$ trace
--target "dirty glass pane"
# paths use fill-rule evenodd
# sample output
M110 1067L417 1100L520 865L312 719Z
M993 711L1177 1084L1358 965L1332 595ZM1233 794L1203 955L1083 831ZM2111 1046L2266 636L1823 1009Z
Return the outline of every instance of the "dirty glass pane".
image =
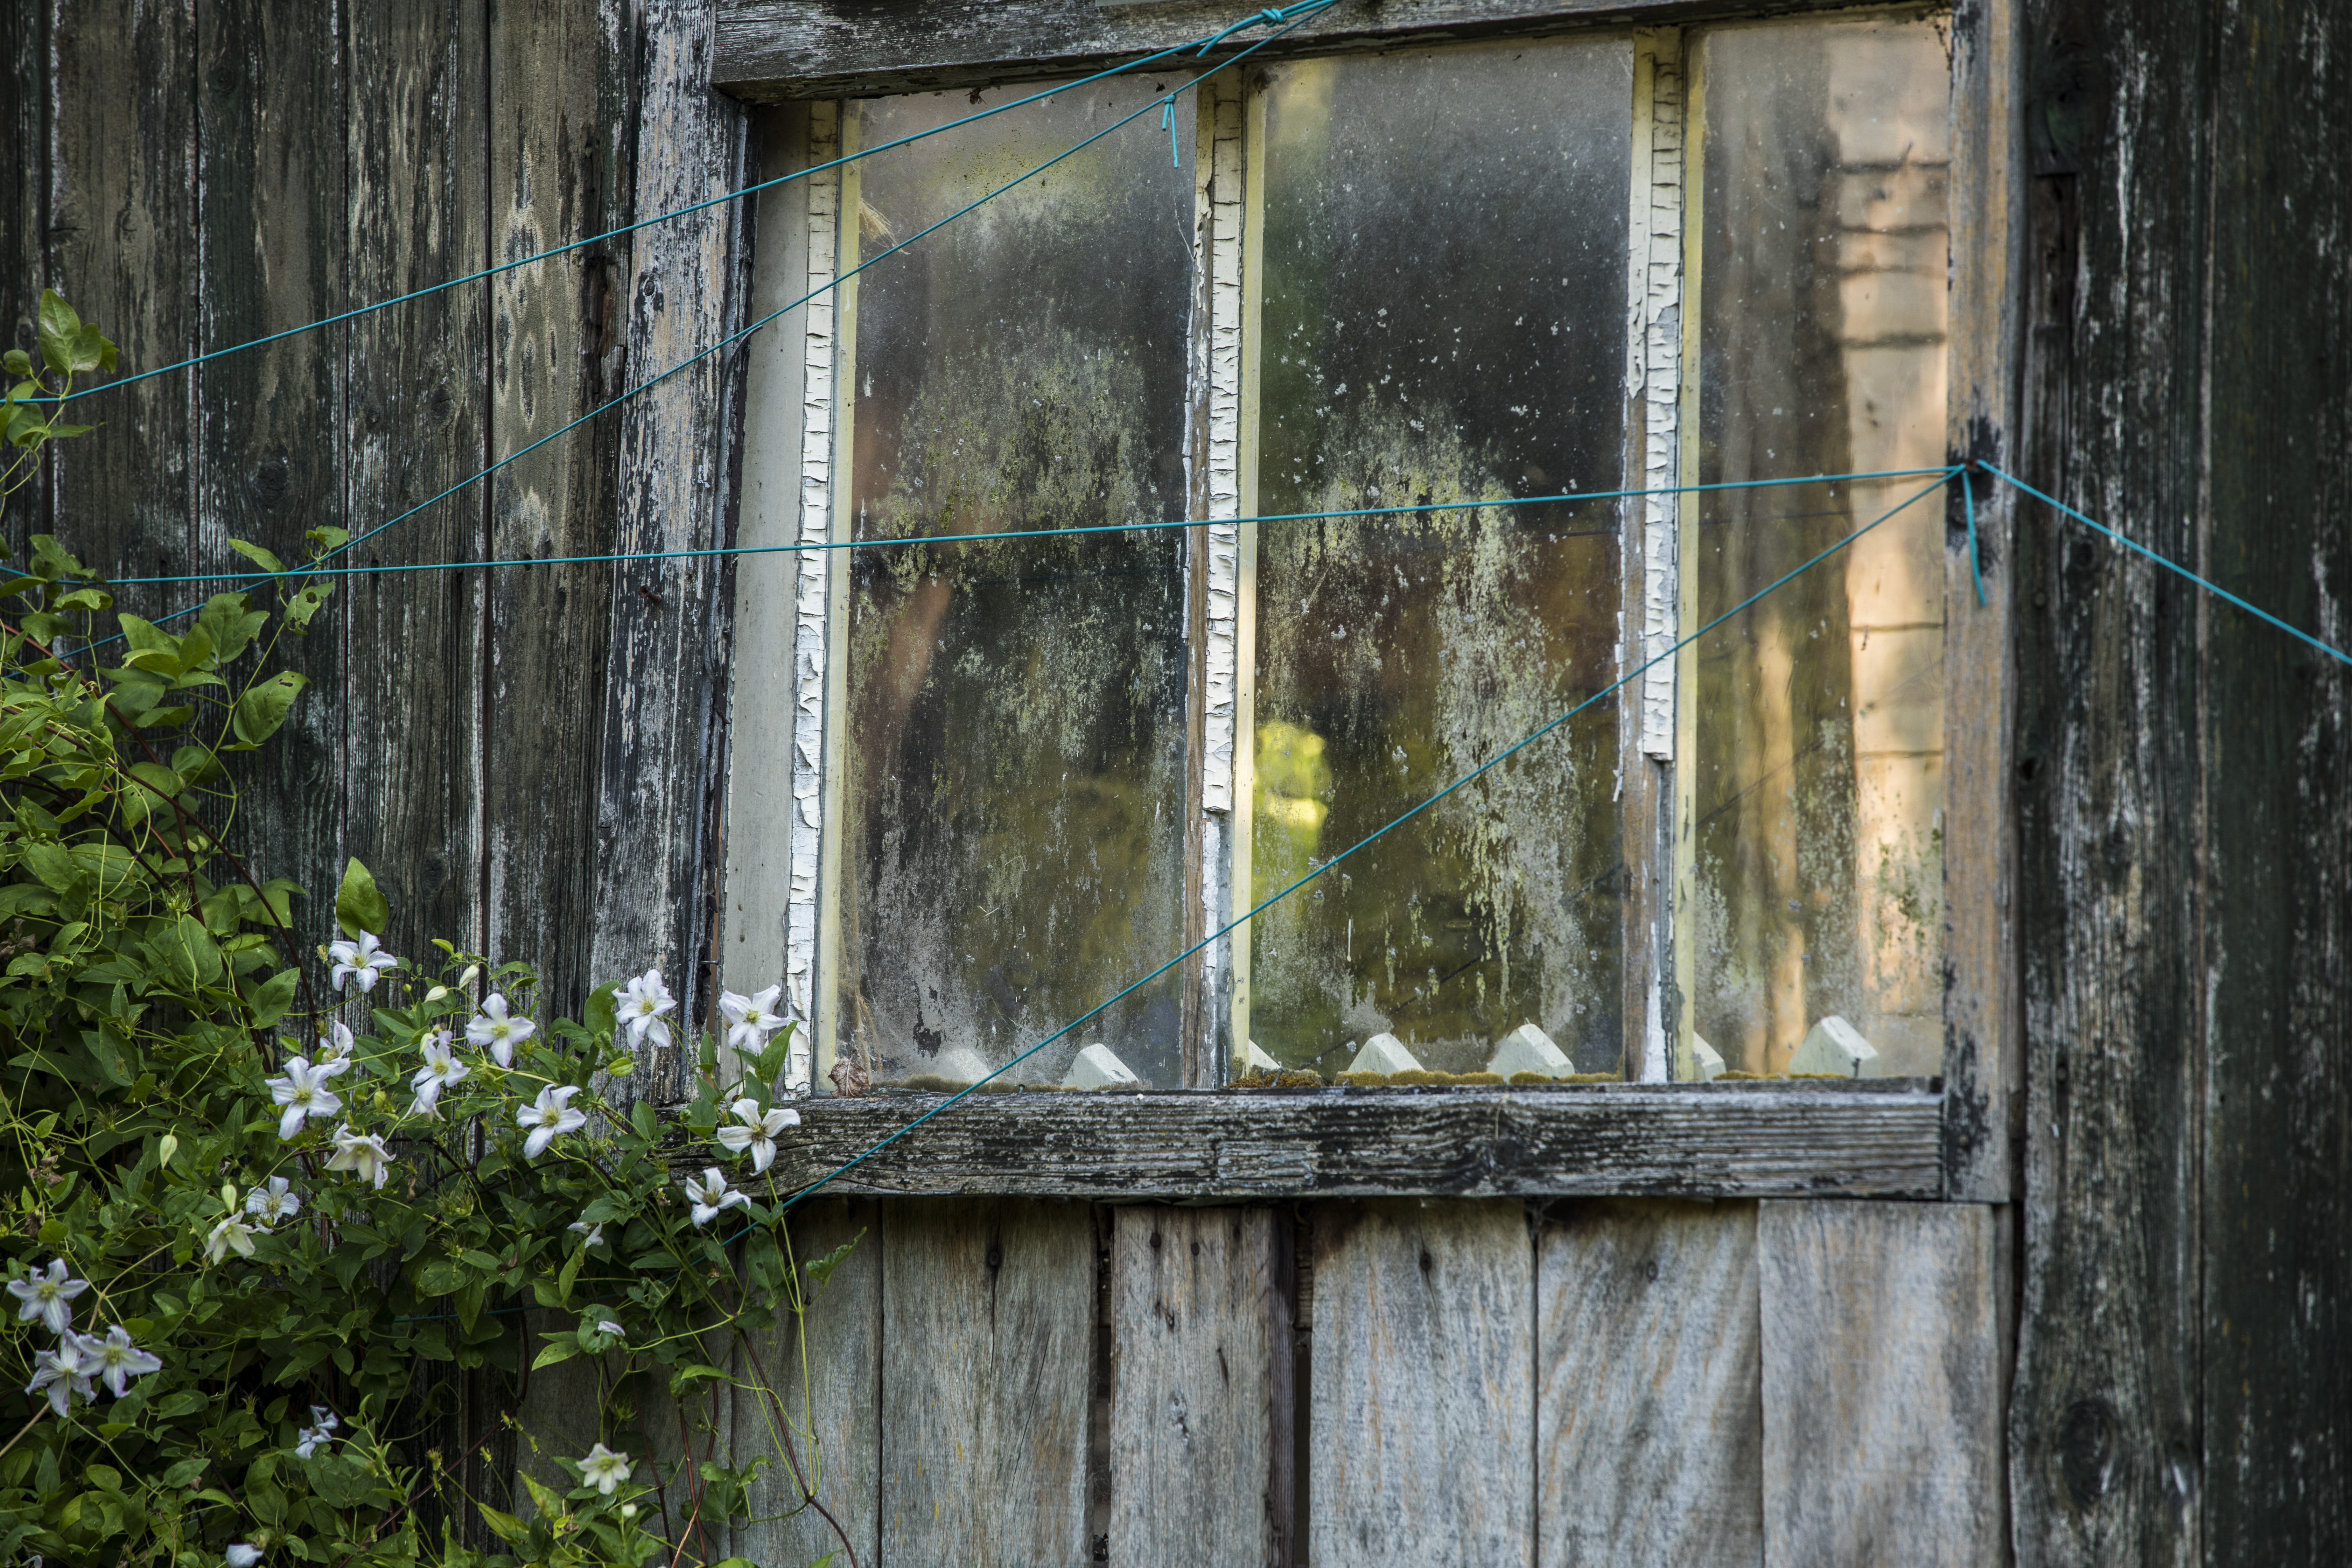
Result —
M1708 637L1696 658L1693 1013L1696 1032L1733 1070L1780 1071L1824 1019L1842 1017L1877 1054L1864 1070L1900 1077L1940 1071L1943 503L1933 494ZM1703 42L1702 479L1710 482L1928 467L1943 460L1946 393L1948 58L1936 23L1878 21L1790 24L1722 30ZM1702 501L1694 569L1701 625L1919 489L1925 479L1717 492Z
M1175 531L856 552L851 570L847 683L841 1046L882 1080L973 1079L1125 986L1181 949L1185 675L1181 543ZM856 303L852 498L858 537L877 538L1158 521L1183 515L1182 439L1193 189L1156 110L861 276ZM1068 147L1173 83L1104 82L866 162L856 222L868 257ZM1016 1069L1021 1081L1058 1082L1080 1046L1103 1041L1146 1082L1175 1081L1179 1022L1174 973ZM972 96L960 91L856 105L856 144L871 145L971 112Z
M1265 513L1537 496L1621 483L1632 52L1624 40L1577 40L1284 65L1266 75L1258 503ZM1603 686L1616 674L1620 568L1613 502L1442 510L1409 520L1330 519L1259 528L1252 900L1265 898ZM1393 1034L1425 1068L1477 1071L1503 1036L1533 1021L1585 1070L1621 1064L1616 705L1607 701L1253 922L1250 1035L1278 1063L1334 1073L1375 1033Z

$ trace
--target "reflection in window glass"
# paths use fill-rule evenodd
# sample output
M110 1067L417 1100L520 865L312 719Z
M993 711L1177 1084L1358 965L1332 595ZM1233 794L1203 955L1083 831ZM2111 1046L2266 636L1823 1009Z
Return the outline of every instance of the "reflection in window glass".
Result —
M1265 73L1257 510L1269 513L1495 499L1617 486L1622 465L1631 48L1622 39L1289 64ZM1613 503L1454 510L1407 521L1340 519L1259 528L1252 896L1262 900L1606 683L1616 673L1620 570ZM1534 1021L1590 1071L1621 1065L1616 713L1607 702L1254 921L1248 1021L1254 1040L1284 1065L1344 1069L1348 1046L1388 1031L1434 1070L1476 1070L1503 1035Z
M1181 944L1185 676L1181 543L1172 531L856 552L851 573L845 778L842 1045L884 1081L923 1076L969 1081L1171 957ZM1193 190L1190 167L1171 168L1167 132L1150 113L866 272L857 281L851 500L859 538L1158 521L1184 514L1181 455ZM1169 83L1108 81L873 159L863 167L858 237L866 256L937 221L1137 107ZM1175 1081L1180 1021L1173 973L1016 1070L1024 1081L1057 1081L1080 1046L1102 1040L1145 1081ZM885 100L859 107L856 142L868 146L971 113L967 94Z
M1873 1046L1886 1077L1940 1071L1943 575L1940 497L1928 498L1708 637L1696 658L1693 1024L1732 1068L1776 1072L1823 1019L1842 1016ZM1944 453L1948 68L1944 39L1932 23L1874 21L1776 25L1717 32L1704 41L1704 233L1701 274L1702 481L1933 467ZM1925 479L1716 492L1703 499L1693 561L1700 625L1924 485Z

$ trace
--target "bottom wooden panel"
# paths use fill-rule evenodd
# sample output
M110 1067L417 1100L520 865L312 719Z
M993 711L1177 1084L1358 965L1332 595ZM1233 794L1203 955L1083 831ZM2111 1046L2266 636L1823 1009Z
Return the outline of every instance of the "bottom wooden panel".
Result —
M1760 1282L1765 1560L1769 1568L1998 1568L2003 1560L2000 1354L1992 1210L1979 1205L1765 1202L1759 1210L1757 1245Z
M774 1391L772 1399L739 1390L732 1413L735 1462L758 1455L772 1461L751 1497L758 1521L739 1531L735 1551L754 1562L798 1568L846 1547L840 1564L876 1563L882 1258L882 1205L872 1200L818 1199L794 1211L788 1234L803 1281L808 1263L854 1243L824 1286L807 1297L803 1317L749 1340L741 1373L756 1386Z
M1538 1247L1538 1568L1758 1568L1764 1557L1756 1205L1601 1200L1552 1205Z
M982 1568L1076 1568L1091 1561L1086 1491L1096 1277L1093 1215L1085 1205L970 1198L893 1205L884 1227L879 1503L882 1563Z
M1290 1396L1289 1310L1278 1289L1277 1215L1265 1208L1181 1209L1138 1206L1117 1212L1109 1289L1113 1353L1108 1561L1127 1568L1290 1568L1287 1404Z
M1524 1205L1517 1201L1392 1200L1318 1205L1313 1215L1314 1323L1308 1492L1310 1561L1319 1568L1481 1568L1528 1562L1533 1528L1533 1256Z

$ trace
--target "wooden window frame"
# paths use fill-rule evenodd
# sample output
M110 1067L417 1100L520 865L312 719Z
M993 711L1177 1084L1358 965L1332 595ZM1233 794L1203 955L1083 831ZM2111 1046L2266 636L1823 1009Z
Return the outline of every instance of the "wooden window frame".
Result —
M1947 506L1945 1072L1934 1084L1613 1084L1559 1088L1212 1092L1221 1065L1200 1059L1200 972L1187 979L1186 1089L1088 1096L978 1093L841 1178L842 1190L892 1194L965 1193L1186 1199L1397 1194L1844 1196L2005 1203L2013 1192L2023 1085L2015 959L2011 491L1980 483L1974 500L1985 603L1977 605L1958 495ZM821 966L837 948L839 829L823 715L844 712L844 661L827 658L827 620L846 595L846 552L748 556L739 573L734 649L739 667L792 670L793 721L758 742L732 733L719 963L728 974L770 975L782 958L795 1009L832 1037ZM838 99L1066 77L1137 58L1210 30L1213 7L1042 0L985 6L958 25L846 3L721 0L710 79L735 98L794 107L753 122L764 172L823 162L838 149ZM1948 447L1954 459L2007 458L2018 383L2020 19L2012 0L1953 12ZM849 518L830 479L845 466L845 425L830 415L855 363L855 279L782 321L750 359L747 405L793 411L741 447L739 542L755 546L845 539ZM1674 28L1758 16L1754 4L1538 6L1496 0L1391 0L1376 13L1348 0L1261 54L1276 59L1497 37L1633 33L1638 106ZM1217 521L1245 514L1246 474L1223 497L1213 463L1194 462L1192 574L1194 758L1218 725L1205 606L1223 560L1234 570L1230 805L1246 791L1250 599L1246 531ZM837 214L856 211L856 165L763 195L750 270L755 295L790 299L831 279ZM938 1096L813 1099L787 1180L815 1177L936 1106ZM1221 237L1210 184L1242 99L1202 90L1199 354L1233 353L1210 252ZM1234 422L1241 464L1252 457L1246 397L1231 410L1210 406L1232 378L1197 375L1196 428ZM1636 1077L1656 986L1628 963L1626 1034ZM791 889L782 943L745 943L781 880ZM1803 3L1772 15L1921 15L1931 9ZM1637 596L1645 518L1628 510L1626 593ZM1188 942L1209 931L1201 889L1188 886ZM1637 425L1629 428L1629 475L1644 465ZM818 1082L831 1064L821 1056L799 1068ZM1650 151L1636 116L1635 168Z

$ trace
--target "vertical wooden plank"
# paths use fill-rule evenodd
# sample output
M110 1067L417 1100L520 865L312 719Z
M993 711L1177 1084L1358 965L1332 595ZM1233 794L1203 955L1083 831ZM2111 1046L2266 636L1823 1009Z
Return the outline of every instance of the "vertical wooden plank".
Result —
M719 718L725 710L729 570L709 558L632 562L616 572L612 594L608 691L600 744L592 973L612 977L659 968L682 1004L674 1024L683 1037L705 1016L716 844ZM632 400L622 417L617 551L705 550L727 542L730 447L725 432L727 376L740 353L715 353ZM736 188L743 161L743 110L708 88L712 0L650 0L644 7L636 184L639 215L674 210ZM643 383L718 343L741 309L741 289L731 288L739 204L730 203L639 230L634 237L628 353L633 382ZM675 1097L684 1081L680 1051L641 1063L635 1085L657 1100Z
M1523 1564L1534 1560L1534 1255L1520 1203L1442 1199L1318 1205L1314 1220L1315 1341L1311 1404L1309 1558L1318 1568Z
M2201 1526L2204 1562L2303 1568L2352 1562L2352 671L2219 602L2206 601L2204 819L2209 826L2204 986L2210 1016L2201 1170ZM2307 47L2312 12L2268 0L2210 12L2217 71L2210 238L2207 538L2199 568L2227 588L2343 647L2352 647L2352 523L2342 500L2352 483L2352 378L2347 374L2352 269L2352 205L2340 153L2352 131L2352 68Z
M56 0L49 26L48 281L118 343L124 370L149 368L185 357L195 339L199 255L188 237L196 231L194 0L140 5L136 0ZM190 569L193 523L193 387L189 376L174 374L92 399L81 406L104 421L101 432L51 450L54 530L68 550L103 574L131 576L184 573ZM152 617L201 598L179 585L123 589L117 607Z
M588 973L589 926L577 917L594 891L592 840L573 826L589 821L597 795L597 737L604 712L613 569L590 565L503 569L486 586L487 724L497 737L482 779L485 952L538 966L549 1002L569 1011L602 976ZM493 262L510 260L614 227L628 214L634 141L635 37L623 7L516 0L498 7L488 36L488 254ZM621 299L629 244L618 239L506 272L486 286L489 316L489 458L504 459L586 414L618 390L625 365ZM615 422L602 419L551 441L488 480L490 552L500 559L599 553L612 549Z
M1552 1205L1538 1240L1538 1401L1537 1413L1538 1563L1540 1568L1759 1568L1763 1561L1763 1431L1755 1205L1607 1200Z
M47 82L49 11L46 4L0 6L0 143L13 149L15 155L0 160L0 346L37 353L36 321L40 286L48 274L46 205L50 96ZM47 531L47 484L36 482L16 492L0 515L0 541L13 552L22 552L31 533Z
M2011 1196L2024 1110L2016 949L2016 653L2011 614L2017 492L1982 474L1971 479L1984 604L1977 603L1979 572L1969 555L1968 492L1949 486L1946 516L1945 668L1966 676L1946 681L1944 770L1946 998L1944 1154L1948 1198L1999 1202ZM2023 332L2024 221L2022 8L2013 0L1991 0L1953 16L1953 129L1948 213L1952 264L1948 393L1948 459L2011 466L2019 459L2018 374Z
M888 1215L884 1238L882 1413L879 1496L881 1558L890 1563L954 1563L961 1568L1075 1568L1090 1561L1085 1481L1096 1278L1092 1215L1083 1205L1016 1199L959 1199L903 1205Z
M1801 1201L1763 1203L1758 1216L1763 1431L1764 1560L1769 1568L1897 1562L1925 1568L2000 1568L2006 1546L1993 1216L1989 1206Z
M344 694L349 745L347 848L371 867L393 910L392 951L415 959L434 936L478 946L483 667L481 574L437 572L352 576L340 592L349 650ZM479 268L487 253L485 0L390 0L354 9L348 22L352 94L349 121L349 279L354 300L380 300ZM354 323L349 333L349 519L355 534L378 527L484 467L487 449L485 292L477 285L400 306ZM352 550L356 565L478 559L485 543L486 491L478 486L431 505Z
M208 0L198 15L195 103L202 256L201 346L210 352L313 321L345 308L345 114L341 28L332 8L273 5L263 0ZM344 370L340 332L320 331L221 358L198 370L196 566L221 570L245 564L226 548L229 537L257 542L292 563L307 553L304 532L344 519ZM240 845L257 879L291 877L313 896L300 916L313 942L339 875L343 780L342 617L338 609L315 619L308 635L280 635L274 662L308 677L310 687L257 763L239 812ZM283 609L277 589L240 584L265 610ZM181 586L181 602L203 599L205 590Z
M2027 1568L2125 1562L2183 1565L2200 1561L2200 1129L2207 980L2200 950L2200 743L2196 714L2200 592L2032 503L2021 507L2018 529L2019 955L2028 1100L2020 1345L2011 1424L2018 1561ZM2209 217L2203 183L2210 49L2206 10L2142 0L2031 0L2026 8L2032 191L2023 478L2174 560L2196 564L2203 370L2200 348Z
M1169 1209L1137 1206L1116 1210L1111 1276L1113 1392L1110 1444L1110 1561L1133 1568L1288 1567L1286 1520L1289 1500L1276 1491L1276 1398L1287 1398L1287 1359L1276 1353L1291 1331L1288 1310L1278 1290L1276 1214L1265 1208Z
M799 1329L789 1321L763 1336L743 1373L775 1393L772 1403L738 1394L732 1439L735 1464L763 1454L774 1459L753 1497L755 1513L780 1514L800 1501L803 1479L820 1506L738 1531L733 1551L757 1563L798 1565L813 1563L846 1542L861 1565L879 1562L877 1519L885 1210L876 1201L818 1198L795 1210L789 1230L795 1260L802 1268L854 1240L854 1249L812 1301ZM786 1458L786 1436L796 1466Z

